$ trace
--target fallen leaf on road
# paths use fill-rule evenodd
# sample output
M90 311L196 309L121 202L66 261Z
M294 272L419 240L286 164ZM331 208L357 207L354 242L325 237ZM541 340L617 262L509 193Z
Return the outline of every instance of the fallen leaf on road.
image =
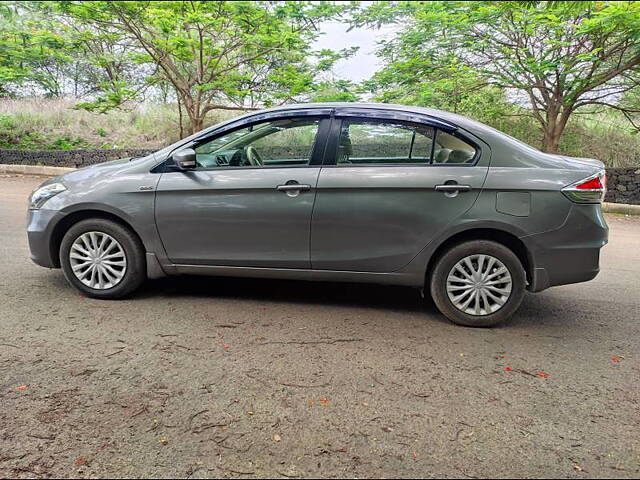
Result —
M168 440L165 438L161 438L159 441L159 443L163 445L167 445L168 444Z
M574 465L574 470L578 472L583 472L588 473L584 468L579 465Z

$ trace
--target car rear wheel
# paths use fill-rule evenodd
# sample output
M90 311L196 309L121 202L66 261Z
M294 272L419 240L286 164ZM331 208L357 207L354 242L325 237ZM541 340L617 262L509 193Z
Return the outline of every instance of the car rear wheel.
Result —
M106 219L88 219L79 222L71 227L63 237L60 248L60 259L62 268L67 281L83 293L91 297L105 299L121 298L137 289L146 277L144 249L136 235L124 226Z
M430 287L432 297L439 310L454 323L466 326L481 327L495 326L508 320L521 304L526 286L525 272L517 256L508 248L496 242L485 240L475 240L459 244L446 251L438 260L431 274Z

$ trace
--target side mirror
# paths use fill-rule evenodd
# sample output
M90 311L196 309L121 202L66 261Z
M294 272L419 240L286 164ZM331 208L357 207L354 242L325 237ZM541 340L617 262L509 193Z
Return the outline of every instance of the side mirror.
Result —
M196 151L190 148L188 148L179 151L173 154L172 159L177 167L181 170L188 170L195 169L197 165L196 160Z

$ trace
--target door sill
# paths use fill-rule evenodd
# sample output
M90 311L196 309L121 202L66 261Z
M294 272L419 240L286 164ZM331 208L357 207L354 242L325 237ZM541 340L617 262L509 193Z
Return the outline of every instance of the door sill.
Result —
M287 279L313 281L328 281L368 283L388 284L408 286L423 286L423 279L411 274L394 272L390 273L368 272L298 269L252 267L193 265L178 264L172 266L178 274L259 278Z

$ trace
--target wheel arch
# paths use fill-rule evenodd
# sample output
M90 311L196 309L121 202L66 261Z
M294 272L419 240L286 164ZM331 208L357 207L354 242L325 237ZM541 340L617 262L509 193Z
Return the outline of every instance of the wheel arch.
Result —
M530 251L522 240L512 233L502 229L491 227L483 227L481 228L472 228L458 232L448 237L437 246L430 257L425 272L425 285L428 285L431 274L440 257L447 251L454 246L467 241L476 240L489 240L500 244L510 249L517 256L521 263L525 272L527 283L532 283L534 263Z
M121 225L131 231L137 238L144 247L144 243L139 235L130 223L123 218L111 212L97 209L84 209L71 212L63 217L55 226L52 232L49 245L51 258L53 263L56 268L61 268L59 252L63 237L68 230L74 225L83 220L90 219L101 219L110 220Z

